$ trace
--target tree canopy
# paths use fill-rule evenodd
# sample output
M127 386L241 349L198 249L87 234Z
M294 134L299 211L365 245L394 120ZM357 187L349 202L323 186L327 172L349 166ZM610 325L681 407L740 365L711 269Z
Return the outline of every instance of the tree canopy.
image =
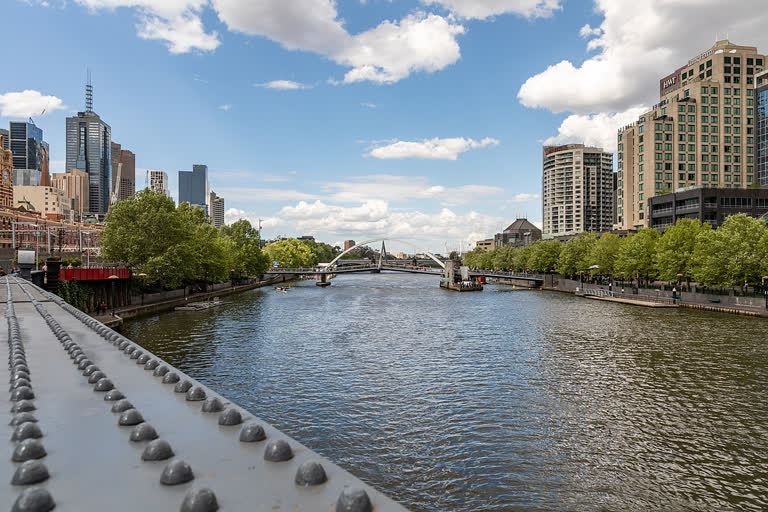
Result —
M289 268L294 268L311 267L314 263L314 255L308 245L296 239L287 239L271 243L265 246L264 250L270 262L276 261L280 267Z

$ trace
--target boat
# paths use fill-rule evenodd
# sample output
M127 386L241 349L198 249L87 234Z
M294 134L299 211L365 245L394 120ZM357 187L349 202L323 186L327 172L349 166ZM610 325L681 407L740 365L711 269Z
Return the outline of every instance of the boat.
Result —
M209 309L226 303L221 301L219 297L215 297L210 300L202 302L190 302L182 306L178 306L174 308L174 311L201 311Z
M290 286L288 287L283 286L282 286L275 287L275 290L284 293L288 293L289 289L290 291Z

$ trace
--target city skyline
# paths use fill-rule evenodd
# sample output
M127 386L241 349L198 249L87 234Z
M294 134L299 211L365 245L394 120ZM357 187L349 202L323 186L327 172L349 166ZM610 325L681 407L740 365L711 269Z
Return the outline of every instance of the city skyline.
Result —
M443 250L445 240L468 242L489 237L520 215L541 225L541 145L574 142L616 150L616 128L632 121L658 101L653 85L665 74L712 45L718 34L727 32L733 43L768 48L768 36L758 28L768 19L757 1L739 3L724 13L717 2L704 1L696 11L647 1L639 10L613 8L622 2L546 1L464 2L459 0L393 4L375 1L338 6L326 1L313 2L324 9L288 12L291 7L265 1L261 7L292 21L276 28L236 1L214 10L207 2L176 2L175 7L134 9L132 1L83 0L72 4L13 1L3 9L20 22L9 27L11 37L33 20L45 35L32 44L51 57L47 69L35 69L20 56L7 55L8 62L23 71L7 78L0 91L0 121L33 119L45 132L51 151L51 172L64 172L64 118L83 109L82 91L86 66L92 66L98 113L112 126L113 137L137 154L137 173L156 168L168 172L172 194L178 198L177 172L199 162L209 165L211 188L227 200L227 220L264 218L265 236L311 234L329 242L388 235L415 240L430 249ZM421 51L383 44L391 34L432 41ZM82 42L108 34L110 42L100 47ZM648 21L641 34L635 26L638 16ZM82 34L61 27L74 24ZM373 50L365 58L361 48Z

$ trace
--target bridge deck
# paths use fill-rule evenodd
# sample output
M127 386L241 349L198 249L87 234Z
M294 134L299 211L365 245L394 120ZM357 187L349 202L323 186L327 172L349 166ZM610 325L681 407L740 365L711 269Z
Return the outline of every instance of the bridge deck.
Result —
M41 444L47 454L36 461L0 463L0 479L7 511L15 501L18 510L50 510L44 503L36 508L22 508L34 488L46 491L59 511L106 510L116 511L163 510L201 511L217 510L211 506L197 508L185 500L195 497L199 506L203 488L212 490L222 510L330 510L371 511L359 493L363 491L376 511L401 511L405 509L345 471L147 351L28 282L5 277L0 283L0 296L9 328L0 328L0 336L10 349L8 376L18 395L33 392L34 398L24 403L11 390L7 407L0 408L0 419L5 425L18 420L35 420L5 427L8 438L40 430L42 438L24 441L25 445ZM173 450L174 458L156 461L142 461L142 454L150 441L130 441L129 437L145 427L117 426L121 414L110 411L117 402L107 400L109 393L95 390L95 382L107 388L112 384L135 407L122 416L139 414ZM328 481L307 487L295 484L298 470L311 460L322 466ZM169 486L161 482L161 475L175 469L178 476L180 460L190 465L193 480ZM84 376L74 358L95 364L105 380ZM241 442L241 431L258 426L264 429L266 440ZM265 460L266 454L279 454L287 444L294 457L276 463ZM196 392L175 392L175 383L163 383L176 373L180 383L188 382ZM20 404L33 404L34 409L25 415L9 409ZM223 412L203 412L203 403L216 409L216 401L222 405ZM348 503L356 495L358 506L339 509L337 503ZM9 457L21 444L13 439L7 448ZM25 476L29 483L16 485L9 482ZM198 390L207 401L190 400ZM23 386L26 368L31 390ZM221 420L234 418L234 425L221 425ZM140 350L142 355L136 359L130 357Z

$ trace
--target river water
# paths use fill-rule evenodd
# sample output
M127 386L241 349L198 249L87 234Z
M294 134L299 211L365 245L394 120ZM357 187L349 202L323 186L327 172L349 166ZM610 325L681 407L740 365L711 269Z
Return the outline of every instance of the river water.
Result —
M565 294L487 286L484 292L460 293L441 290L434 276L380 274L341 276L326 290L304 281L285 294L266 288L223 299L232 303L207 312L172 312L131 322L123 328L126 335L415 511L705 510L768 510L768 321L688 310L652 309L588 300Z

